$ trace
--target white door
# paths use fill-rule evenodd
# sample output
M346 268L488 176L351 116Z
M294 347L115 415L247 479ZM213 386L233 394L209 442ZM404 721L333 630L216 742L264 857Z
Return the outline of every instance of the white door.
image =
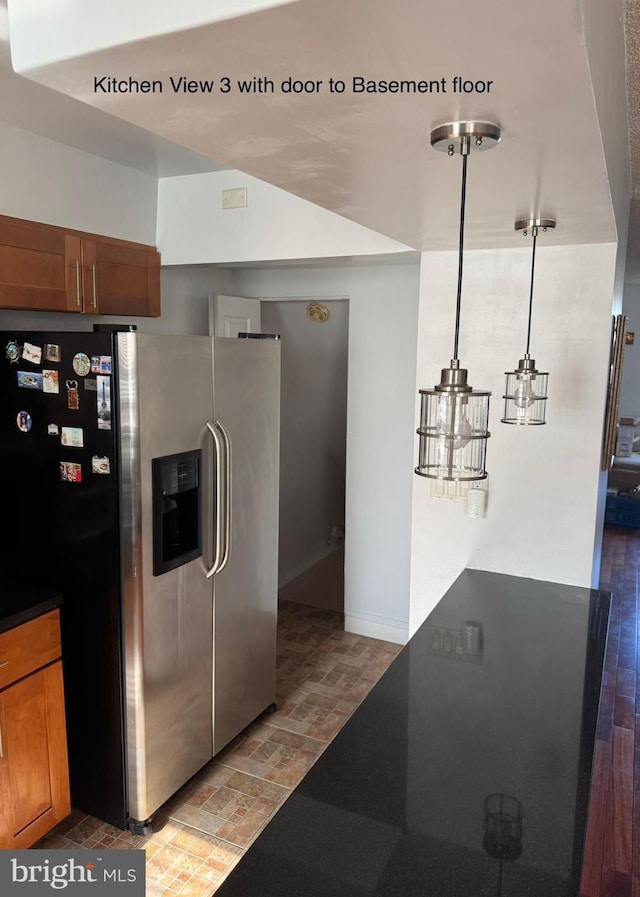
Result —
M259 299L255 299L226 295L215 295L209 297L209 336L237 337L242 332L261 333L261 304Z

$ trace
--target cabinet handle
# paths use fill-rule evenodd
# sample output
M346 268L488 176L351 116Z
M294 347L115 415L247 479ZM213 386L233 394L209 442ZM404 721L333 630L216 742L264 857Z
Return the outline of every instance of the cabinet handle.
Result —
M80 262L76 261L73 265L76 270L76 305L79 306L81 305L81 273Z
M4 758L3 746L2 735L2 730L0 726L0 759ZM10 663L7 661L0 663L0 668L7 666Z
M93 297L93 308L97 310L97 290L96 281L97 277L96 272L96 264L91 265L92 275Z

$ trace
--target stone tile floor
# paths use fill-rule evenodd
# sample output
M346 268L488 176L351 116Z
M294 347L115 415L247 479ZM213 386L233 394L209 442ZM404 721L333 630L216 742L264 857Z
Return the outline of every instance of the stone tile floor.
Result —
M235 865L398 654L401 646L344 632L342 616L334 611L322 610L290 602L279 603L277 711L261 717L231 743L158 811L153 833L147 837L135 836L76 811L35 846L47 848L78 849L144 848L146 853L147 897L210 897Z

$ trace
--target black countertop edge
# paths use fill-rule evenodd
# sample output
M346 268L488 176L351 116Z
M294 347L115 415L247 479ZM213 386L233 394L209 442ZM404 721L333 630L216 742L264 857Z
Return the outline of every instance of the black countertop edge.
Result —
M60 593L7 580L0 580L0 633L30 621L41 615L57 608L62 604L63 598Z

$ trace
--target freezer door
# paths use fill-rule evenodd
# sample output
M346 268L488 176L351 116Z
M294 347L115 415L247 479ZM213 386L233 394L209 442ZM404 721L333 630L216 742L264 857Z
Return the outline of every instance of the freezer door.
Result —
M120 409L122 436L124 627L124 658L125 666L127 777L130 819L145 820L212 757L212 580L205 575L211 559L213 501L211 496L213 444L208 428L213 410L212 342L208 337L164 336L125 333L117 336ZM176 508L179 515L164 514L165 527L179 531L190 517L189 506L197 487L203 524L201 555L192 534L188 534L189 551L179 560L165 534L165 554L157 550L154 570L154 481L163 494L168 509ZM158 565L158 555L171 562ZM159 518L156 496L156 526Z
M221 502L223 512L222 569L214 576L214 754L219 751L274 701L276 692L276 644L278 573L279 410L280 406L280 342L268 340L244 340L216 337L214 341L214 381L216 426L226 447L225 483L229 483Z
M101 399L111 378L112 342L109 333L10 331L0 334L0 455L4 525L0 548L0 575L2 579L59 591L63 597L61 612L67 730L72 803L74 808L116 825L124 825L125 797L120 641L121 630L119 569L117 419L105 421ZM17 358L17 347L32 347Z

